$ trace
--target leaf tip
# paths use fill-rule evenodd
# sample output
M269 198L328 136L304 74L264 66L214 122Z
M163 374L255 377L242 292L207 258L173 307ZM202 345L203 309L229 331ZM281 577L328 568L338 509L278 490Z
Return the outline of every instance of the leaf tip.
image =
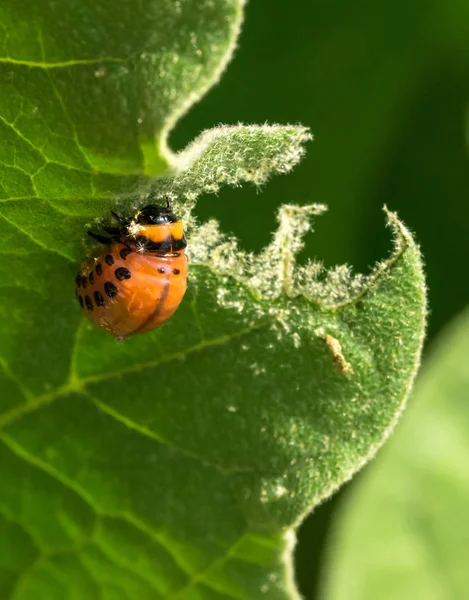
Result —
M386 224L393 232L395 236L394 240L395 250L400 252L406 248L410 244L415 246L415 243L412 234L398 217L397 213L392 211L384 204L383 209L386 216Z

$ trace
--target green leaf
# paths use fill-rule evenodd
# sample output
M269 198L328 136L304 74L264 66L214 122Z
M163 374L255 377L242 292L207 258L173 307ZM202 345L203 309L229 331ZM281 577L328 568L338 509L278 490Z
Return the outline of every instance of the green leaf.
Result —
M272 125L256 126L236 125L238 126L221 126L205 131L183 151L177 155L177 161L181 171L173 177L159 180L154 186L152 192L158 199L170 196L177 200L183 197L187 213L193 207L194 201L201 193L217 193L222 184L237 186L244 182L249 182L259 186L265 183L272 174L283 174L288 172L300 161L304 154L303 144L312 139L308 129L300 126L288 126Z
M64 267L63 259L39 254L45 285L36 278L28 283L39 290L35 311L23 289L17 294L29 318L44 319L27 335L12 318L8 328L18 331L2 361L9 399L3 407L0 461L2 465L1 524L4 543L21 543L17 557L4 567L4 594L16 589L16 598L63 597L71 585L80 585L81 594L94 599L101 592L109 597L246 598L264 593L273 598L295 598L290 562L293 530L302 516L363 464L387 435L401 409L416 368L422 339L424 302L419 254L406 230L391 216L397 237L395 253L368 278L353 279L341 268L323 280L304 281L313 273L313 265L298 267L293 259L300 246L297 232L305 231L312 208L287 207L282 210L279 231L261 256L252 258L234 249L234 242L217 239L213 223L199 229L192 241L193 258L189 293L178 313L162 330L120 344L75 316L56 278L46 275ZM355 291L338 304L330 286ZM247 265L245 273L228 274L235 264ZM33 351L15 352L14 342ZM35 262L33 253L24 262Z
M466 309L440 336L417 383L410 407L398 431L352 492L336 522L329 551L321 597L330 600L406 599L425 598L432 600L466 597L469 581L466 565L469 559L466 523L469 489L468 471L469 449L467 400L469 393L469 313Z
M391 213L388 218L395 235L395 252L368 276L353 276L346 266L326 272L317 264L296 262L312 217L324 210L322 206L283 206L272 242L259 256L245 253L211 221L199 226L190 215L197 195L247 181L259 186L273 174L287 172L300 160L310 133L301 126L223 126L205 133L179 155L166 149L166 135L177 117L214 81L229 57L240 24L240 1L133 1L117 8L104 0L89 5L71 0L63 11L52 1L33 2L3 3L0 12L5 90L0 99L1 240L4 259L0 267L0 466L0 597L22 600L77 598L214 600L220 598L297 598L290 561L295 528L307 512L346 480L373 454L394 424L407 395L418 364L424 326L425 294L419 252L406 228ZM81 318L72 294L74 275L84 254L84 229L116 205L126 209L169 194L188 227L189 291L175 316L160 330L119 343Z
M51 197L51 179L59 186L61 178L67 180L66 189L70 189L70 175L88 192L99 193L95 186L96 171L118 175L133 174L157 175L172 163L173 158L166 145L168 133L178 118L216 81L231 55L241 22L243 0L178 0L145 0L120 3L118 9L114 3L102 0L89 4L71 0L62 8L50 0L5 0L0 8L0 23L2 96L0 100L1 136L18 145L21 151L16 164L11 164L11 186L18 191L19 181L24 189Z

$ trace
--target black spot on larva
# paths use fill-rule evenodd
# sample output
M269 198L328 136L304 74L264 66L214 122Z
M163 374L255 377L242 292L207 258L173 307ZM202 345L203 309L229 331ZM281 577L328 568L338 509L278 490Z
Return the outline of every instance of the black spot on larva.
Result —
M85 307L84 306L83 299L81 295L78 298L81 308Z
M120 267L115 270L115 274L116 278L120 281L131 278L131 273L128 268L122 267Z
M87 278L84 276L82 276L81 280L83 288L86 288L87 286Z
M161 267L157 269L159 273L165 273L167 272L166 268L162 267Z
M112 298L116 296L118 292L117 287L111 282L107 282L104 284L104 288L107 295Z
M89 281L90 284L94 284L94 272L92 271L90 272L88 277Z
M173 273L176 275L179 275L180 274L180 270L178 269L173 269Z
M102 267L101 263L97 262L95 270L97 275L100 276L102 275Z
M81 286L81 276L79 273L76 277L76 286L79 287Z
M85 302L87 309L92 311L93 309L94 308L90 297L87 295L85 298Z
M99 306L104 306L104 299L102 295L99 291L95 291L94 293L94 297L96 305Z
M105 262L110 266L114 264L114 259L112 255L111 254L107 254L105 257Z
M122 248L119 253L122 259L126 260L127 256L133 251L127 248Z

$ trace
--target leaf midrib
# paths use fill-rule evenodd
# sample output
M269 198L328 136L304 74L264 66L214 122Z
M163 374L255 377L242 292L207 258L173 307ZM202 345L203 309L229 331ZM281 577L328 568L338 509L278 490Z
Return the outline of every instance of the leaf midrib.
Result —
M61 473L55 467L33 455L10 436L4 433L0 433L0 441L16 455L30 465L47 474L60 483L67 489L76 494L91 508L99 519L106 518L121 519L147 536L154 541L169 554L182 571L189 579L177 590L171 594L170 598L176 598L182 593L198 583L202 583L209 588L239 600L243 600L239 595L233 595L230 591L220 588L204 578L214 569L222 565L230 559L233 551L249 532L247 528L228 548L224 549L224 555L216 558L205 568L201 572L194 573L189 570L185 560L168 543L163 533L158 532L126 511L109 512L98 507L93 498L84 488ZM40 561L64 552L45 551L41 547L36 545L35 538L33 538L39 554L32 564L28 571ZM95 534L91 534L88 544L76 544L74 548L67 549L67 553L78 553L86 545L94 543L101 548L97 541L93 538ZM9 598L12 600L15 596L15 589ZM23 527L22 523L15 520L16 523ZM145 581L138 572L134 573L139 576ZM242 559L236 555L237 560Z
M0 57L0 64L2 63L38 68L46 70L51 69L64 68L85 65L90 65L111 63L124 64L128 63L129 58L111 57L107 56L102 58L90 59L71 59L64 61L49 62L43 61L36 61L17 59L10 57Z
M60 397L72 393L86 393L86 386L91 383L97 383L124 376L130 373L137 373L147 369L152 369L176 360L183 360L188 356L195 354L209 348L226 345L233 341L271 324L271 319L257 323L230 335L226 334L210 340L204 340L182 351L176 352L159 359L129 366L118 370L105 372L81 378L74 373L75 369L73 356L78 346L73 347L71 368L68 381L51 392L30 398L26 403L3 414L0 418L0 428L7 426L27 414L36 410Z

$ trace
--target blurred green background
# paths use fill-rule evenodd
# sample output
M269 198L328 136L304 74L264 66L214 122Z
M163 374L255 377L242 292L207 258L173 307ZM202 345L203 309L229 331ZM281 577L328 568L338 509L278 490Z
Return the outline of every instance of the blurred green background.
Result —
M291 0L287 3L253 0L248 5L239 49L220 84L179 123L170 140L173 148L180 149L203 129L221 123L299 122L310 127L316 137L303 163L290 175L273 179L263 190L245 189L224 190L218 197L203 197L197 206L200 220L216 215L225 230L235 234L246 249L257 250L266 244L275 225L276 208L283 203L327 203L330 211L316 222L314 235L309 236L305 255L316 256L327 265L348 262L357 270L367 271L376 261L384 257L391 247L381 208L387 203L416 234L426 261L431 312L427 342L469 301L469 280L466 269L469 238L468 100L469 96L469 3L458 0L393 0L353 3L343 0ZM298 580L302 592L307 599L316 598L322 553L333 513L353 483L314 512L301 527L296 555Z

